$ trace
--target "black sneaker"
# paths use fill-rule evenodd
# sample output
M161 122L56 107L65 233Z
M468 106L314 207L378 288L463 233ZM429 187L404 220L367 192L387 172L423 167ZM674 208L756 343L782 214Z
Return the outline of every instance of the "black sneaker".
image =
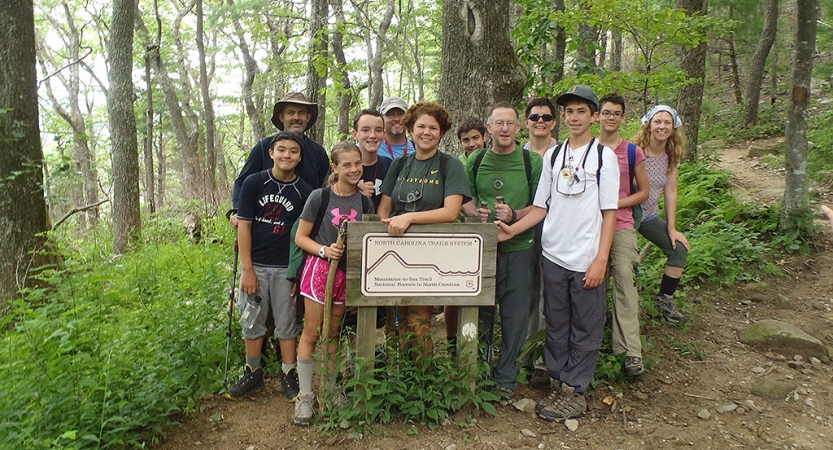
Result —
M659 294L654 299L654 303L657 310L661 317L669 323L675 325L679 325L687 323L690 320L680 312L674 303L672 297L664 294Z
M246 364L244 368L244 374L235 384L230 387L224 395L225 398L234 400L241 398L259 389L264 386L263 377L263 370L261 366L256 369L252 369L250 365Z
M299 384L297 368L293 367L281 377L281 385L286 399L290 402L295 402L299 392Z

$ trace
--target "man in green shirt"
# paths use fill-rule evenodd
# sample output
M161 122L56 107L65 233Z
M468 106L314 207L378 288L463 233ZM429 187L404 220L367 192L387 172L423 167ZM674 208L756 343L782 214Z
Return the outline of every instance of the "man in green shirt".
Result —
M492 138L492 147L475 151L467 158L466 171L473 200L463 205L466 215L476 215L488 221L500 220L510 224L524 217L532 208L532 198L536 190L544 162L539 154L524 150L515 140L521 124L517 111L509 103L499 103L493 107L486 126ZM528 326L532 279L536 257L533 246L536 229L532 228L501 244L497 263L496 302L501 318L502 339L499 362L494 369L494 378L497 391L511 398L517 387L517 379L520 369L518 358L525 340Z

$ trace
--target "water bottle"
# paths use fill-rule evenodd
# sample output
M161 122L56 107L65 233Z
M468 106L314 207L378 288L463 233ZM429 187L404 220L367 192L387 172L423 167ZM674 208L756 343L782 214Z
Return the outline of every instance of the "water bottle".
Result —
M259 314L261 310L261 302L262 298L259 296L255 296L252 302L251 298L247 301L243 310L241 314L241 321L246 330L251 330L255 323L255 319Z

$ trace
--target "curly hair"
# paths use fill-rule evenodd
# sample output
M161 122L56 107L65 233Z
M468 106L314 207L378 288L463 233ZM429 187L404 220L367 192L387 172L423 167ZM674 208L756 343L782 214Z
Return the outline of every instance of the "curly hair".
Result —
M687 143L687 139L683 126L676 128L672 128L672 132L666 143L665 152L668 156L669 160L668 173L674 168L678 167L682 159ZM651 123L649 122L641 127L639 131L631 140L641 148L646 149L650 142L650 129Z
M441 136L451 129L452 125L449 113L443 106L436 102L420 101L408 108L402 120L402 122L412 134L415 123L419 117L425 114L432 116L438 123L440 127Z

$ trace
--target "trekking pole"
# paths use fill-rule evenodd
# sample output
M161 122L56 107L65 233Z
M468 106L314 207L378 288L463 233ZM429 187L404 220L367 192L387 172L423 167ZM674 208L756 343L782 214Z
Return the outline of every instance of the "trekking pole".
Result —
M329 352L330 324L332 312L332 299L335 279L340 258L330 260L330 264L325 291L325 300L322 323L321 340L324 344L323 359L325 374L329 373L328 361L329 357ZM347 220L344 220L338 230L337 244L342 245L347 235ZM326 375L321 381L321 388L319 391L323 394L327 379Z
M229 317L228 328L226 332L227 342L225 356L225 364L223 385L226 390L228 389L228 371L229 361L230 343L232 332L233 310L235 295L236 279L238 264L239 249L237 240L236 231L235 233L235 237L233 263L233 271L231 287L229 294ZM230 210L225 214L229 220L231 215L235 213L235 210Z

